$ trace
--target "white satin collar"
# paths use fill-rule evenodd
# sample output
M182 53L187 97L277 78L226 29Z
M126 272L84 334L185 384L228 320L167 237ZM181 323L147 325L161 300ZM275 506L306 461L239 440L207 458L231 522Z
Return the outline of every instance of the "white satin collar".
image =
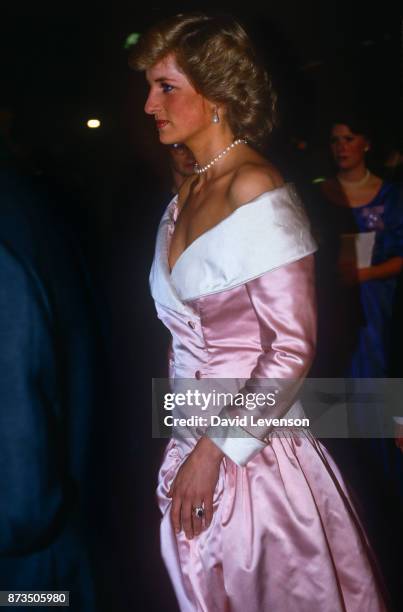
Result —
M158 230L155 255L150 277L150 284L153 297L157 302L179 312L194 313L185 302L199 297L233 288L261 275L268 271L297 260L315 251L316 247L309 230L309 224L301 202L292 183L264 193L238 208L231 214L212 228L206 231L188 246L179 257L170 274L168 260L168 251L174 224L175 208L177 204L177 195L172 199L163 216Z
M151 295L155 301L165 307L188 316L195 316L194 311L188 306L182 302L178 295L172 282L168 261L168 255L172 232L174 227L174 218L175 208L177 201L177 196L174 196L168 205L163 215L158 228L156 242L155 253L150 273L150 283Z

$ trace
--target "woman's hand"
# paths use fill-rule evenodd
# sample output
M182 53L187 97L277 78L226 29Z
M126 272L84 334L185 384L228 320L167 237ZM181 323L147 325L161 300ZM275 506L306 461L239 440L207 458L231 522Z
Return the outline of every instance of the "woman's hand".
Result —
M341 281L346 285L351 286L371 280L390 278L398 275L402 271L403 265L403 257L392 257L380 264L378 264L364 268L357 268L350 263L339 263L339 273Z
M338 270L340 281L344 284L348 286L352 286L358 284L359 280L358 274L360 271L355 266L350 263L341 262L338 266Z
M377 266L368 266L365 268L356 268L354 265L342 263L344 264L339 264L339 272L341 280L345 285L351 286L366 282L373 279L378 278L377 273Z
M353 286L367 281L377 277L374 274L374 266L370 266L362 268L357 268L353 265L346 263L341 263L338 268L341 281L345 284L349 286Z
M340 262L338 266L340 278L347 285L353 285L371 280L391 278L399 275L403 268L403 258L397 256L389 259L382 263L362 268L357 268L349 263Z
M224 455L216 445L207 437L202 437L179 469L167 495L172 498L171 519L175 533L179 533L182 527L188 539L192 539L194 535L199 535L203 527L207 528L211 523L213 515L213 496L218 479L220 464ZM204 514L202 518L196 517L193 508L204 505Z

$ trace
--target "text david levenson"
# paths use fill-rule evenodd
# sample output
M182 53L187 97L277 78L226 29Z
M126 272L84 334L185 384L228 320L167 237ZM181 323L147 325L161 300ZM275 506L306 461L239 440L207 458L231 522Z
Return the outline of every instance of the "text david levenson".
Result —
M164 419L164 424L169 427L171 426L178 427L205 427L209 426L216 427L220 426L229 427L245 427L249 426L262 427L309 427L310 423L309 418L259 418L252 415L246 415L242 417L237 416L233 418L221 417L218 415L211 415L208 417L194 415L186 418L182 417L175 418L173 415L167 415Z

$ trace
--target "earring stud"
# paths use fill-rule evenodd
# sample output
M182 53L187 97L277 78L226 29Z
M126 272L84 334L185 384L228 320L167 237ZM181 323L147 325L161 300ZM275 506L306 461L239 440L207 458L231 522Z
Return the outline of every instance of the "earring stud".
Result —
M220 120L219 117L217 110L218 109L214 109L212 120L212 121L214 124L218 124Z

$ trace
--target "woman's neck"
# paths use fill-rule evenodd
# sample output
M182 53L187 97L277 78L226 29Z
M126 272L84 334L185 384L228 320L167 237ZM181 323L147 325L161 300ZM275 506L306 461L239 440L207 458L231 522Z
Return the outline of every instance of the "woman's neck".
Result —
M353 168L345 169L339 169L337 176L338 179L348 185L354 186L354 184L358 185L365 181L366 182L369 178L370 174L364 163L359 165Z
M212 129L204 132L197 137L192 142L186 143L189 148L192 152L196 160L198 166L204 166L207 164L231 144L234 140L234 136L228 126L222 126L211 125Z

